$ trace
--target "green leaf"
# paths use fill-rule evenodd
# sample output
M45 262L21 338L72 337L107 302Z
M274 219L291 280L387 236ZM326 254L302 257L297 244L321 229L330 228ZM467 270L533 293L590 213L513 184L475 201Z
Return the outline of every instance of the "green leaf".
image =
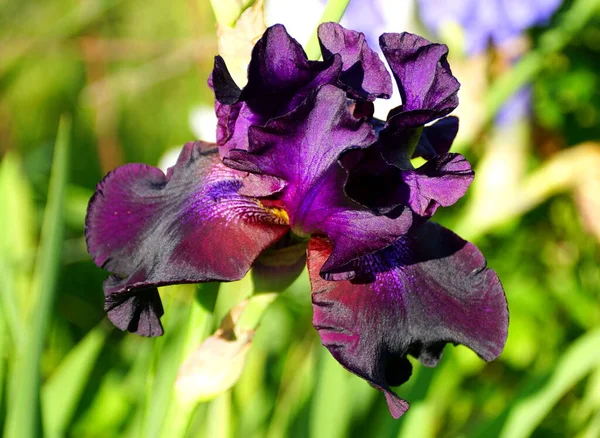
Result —
M600 328L584 335L571 345L558 364L548 383L538 392L526 398L514 406L501 433L501 438L523 438L528 437L549 413L558 401L578 382L600 365Z
M40 243L32 285L32 304L27 327L27 340L17 352L18 356L12 369L14 374L5 428L5 438L32 438L40 436L41 417L40 412L40 363L55 296L57 278L60 265L63 234L63 208L68 171L68 159L70 144L70 120L65 117L61 119L55 147L47 204L45 210Z
M42 410L44 430L47 437L59 437L63 436L74 414L88 379L102 349L107 333L102 324L91 331L69 352L44 386L42 390Z
M581 29L597 14L600 3L598 0L577 0L564 12L558 25L548 30L540 39L540 48L529 52L510 70L496 81L490 89L486 98L486 110L484 117L486 123L491 122L504 103L523 86L532 81L545 66L544 60L548 58L549 54L555 53L561 50L580 33Z
M314 397L312 401L311 412L310 435L315 438L336 437L341 438L348 435L351 419L351 410L352 400L349 383L353 376L339 364L326 348L319 348L320 357L319 372Z
M9 151L3 158L0 164L0 223L2 227L0 231L0 309L7 324L7 328L14 345L21 345L23 333L23 309L28 297L30 286L30 271L33 265L33 255L35 254L36 224L32 190L24 171L20 157Z

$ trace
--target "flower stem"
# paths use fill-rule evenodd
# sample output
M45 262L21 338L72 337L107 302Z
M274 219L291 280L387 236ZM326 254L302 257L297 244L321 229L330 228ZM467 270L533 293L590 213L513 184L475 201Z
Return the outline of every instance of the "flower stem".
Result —
M351 0L329 0L321 17L318 24L325 22L339 22L346 10ZM317 33L318 25L316 26L306 46L306 51L309 59L317 59L321 56Z
M254 3L254 0L247 0L243 1L235 0L210 0L210 3L216 18L218 24L230 27L234 27L237 21L245 9L246 9Z

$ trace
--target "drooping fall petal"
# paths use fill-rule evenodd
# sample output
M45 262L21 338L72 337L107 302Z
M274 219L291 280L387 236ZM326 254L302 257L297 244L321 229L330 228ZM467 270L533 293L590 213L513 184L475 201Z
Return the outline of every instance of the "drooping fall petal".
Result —
M384 392L392 415L397 418L407 410L408 404L394 393L391 387L404 383L410 376L412 367L407 358L409 354L417 358L424 366L436 366L446 343L463 344L470 348L486 361L492 360L500 354L507 337L508 312L504 292L496 274L486 267L485 259L476 247L437 224L427 222L388 248L355 261L353 268L357 274L352 281L326 281L319 275L323 264L331 252L331 245L325 238L315 237L309 242L308 263L313 295L313 322L319 333L323 343L342 365Z
M226 168L219 160L216 148L201 141L185 145L176 165L166 175L159 169L141 164L129 164L113 170L99 184L96 192L90 203L86 220L86 239L89 251L95 263L113 274L105 282L106 309L110 318L117 327L149 336L162 334L159 317L163 314L156 287L176 283L193 283L209 281L232 281L243 277L259 254L286 233L289 228L282 218L273 214L254 199L238 194L243 185L243 173Z

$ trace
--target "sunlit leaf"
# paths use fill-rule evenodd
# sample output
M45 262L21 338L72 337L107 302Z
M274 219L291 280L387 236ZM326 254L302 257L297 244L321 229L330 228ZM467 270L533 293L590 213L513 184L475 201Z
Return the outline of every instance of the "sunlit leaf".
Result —
M537 392L516 404L512 410L502 431L501 438L513 438L528 437L563 396L578 382L593 370L600 365L600 328L583 335L564 354L547 384Z
M107 334L106 327L99 326L94 329L71 350L45 384L42 390L42 411L44 428L46 435L59 437L64 435L68 425L72 418L93 368L98 358Z
M64 117L60 124L56 141L47 204L45 210L40 243L32 285L33 289L32 295L34 302L32 306L27 327L27 343L23 345L13 369L15 374L5 429L5 437L32 438L39 436L39 429L41 422L39 401L40 383L40 361L54 302L58 273L60 265L63 230L63 206L65 194L65 188L68 178L68 159L70 144L70 120Z

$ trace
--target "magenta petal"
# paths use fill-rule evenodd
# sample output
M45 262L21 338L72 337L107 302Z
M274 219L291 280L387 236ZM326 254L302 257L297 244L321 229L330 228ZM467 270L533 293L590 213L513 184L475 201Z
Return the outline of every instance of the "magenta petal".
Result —
M121 288L121 279L115 276L111 276L105 281L104 285L106 298L105 303L105 309L111 322L120 330L133 332L141 335L150 337L161 336L164 332L160 319L164 313L158 290L154 287L150 287L138 290L133 293L123 292L118 292ZM106 292L113 290L113 283L117 292Z
M405 184L409 187L408 204L413 211L421 216L431 217L439 206L447 207L458 201L466 192L474 177L474 173L468 161L461 154L447 154L435 157L414 171L402 171L402 178Z
M384 392L392 415L397 419L408 407L405 401L397 397L390 387L404 383L410 376L411 366L407 359L408 354L417 357L425 366L434 366L439 362L445 343L462 344L472 349L487 362L501 354L507 335L508 312L503 289L494 271L487 269L485 260L477 248L443 227L433 223L425 223L416 232L401 239L394 245L357 261L355 268L360 275L353 281L325 281L319 273L332 248L325 238L313 238L309 244L308 263L313 293L313 324L319 332L323 343L343 366Z
M106 308L115 325L148 336L159 334L159 301L155 287L169 284L214 281L230 281L242 278L260 253L284 235L289 228L264 208L254 199L237 193L243 187L242 173L227 168L220 163L216 148L201 141L185 145L176 165L165 176L160 169L140 164L128 164L109 173L99 185L90 203L86 220L86 239L89 251L95 263L113 274L105 283Z
M459 103L457 94L460 84L452 74L447 59L448 49L445 45L433 43L419 36L405 32L400 34L392 33L385 33L380 38L380 45L396 80L402 99L402 107L390 114L388 123L396 128L400 127L421 126L429 122L446 115L455 109Z
M363 33L346 29L336 23L330 22L319 25L318 35L324 59L328 59L336 54L340 55L342 60L342 72L340 76L341 83L348 88L349 93L360 99L372 101L376 98L389 98L392 93L392 83L388 72L377 53L369 47Z

